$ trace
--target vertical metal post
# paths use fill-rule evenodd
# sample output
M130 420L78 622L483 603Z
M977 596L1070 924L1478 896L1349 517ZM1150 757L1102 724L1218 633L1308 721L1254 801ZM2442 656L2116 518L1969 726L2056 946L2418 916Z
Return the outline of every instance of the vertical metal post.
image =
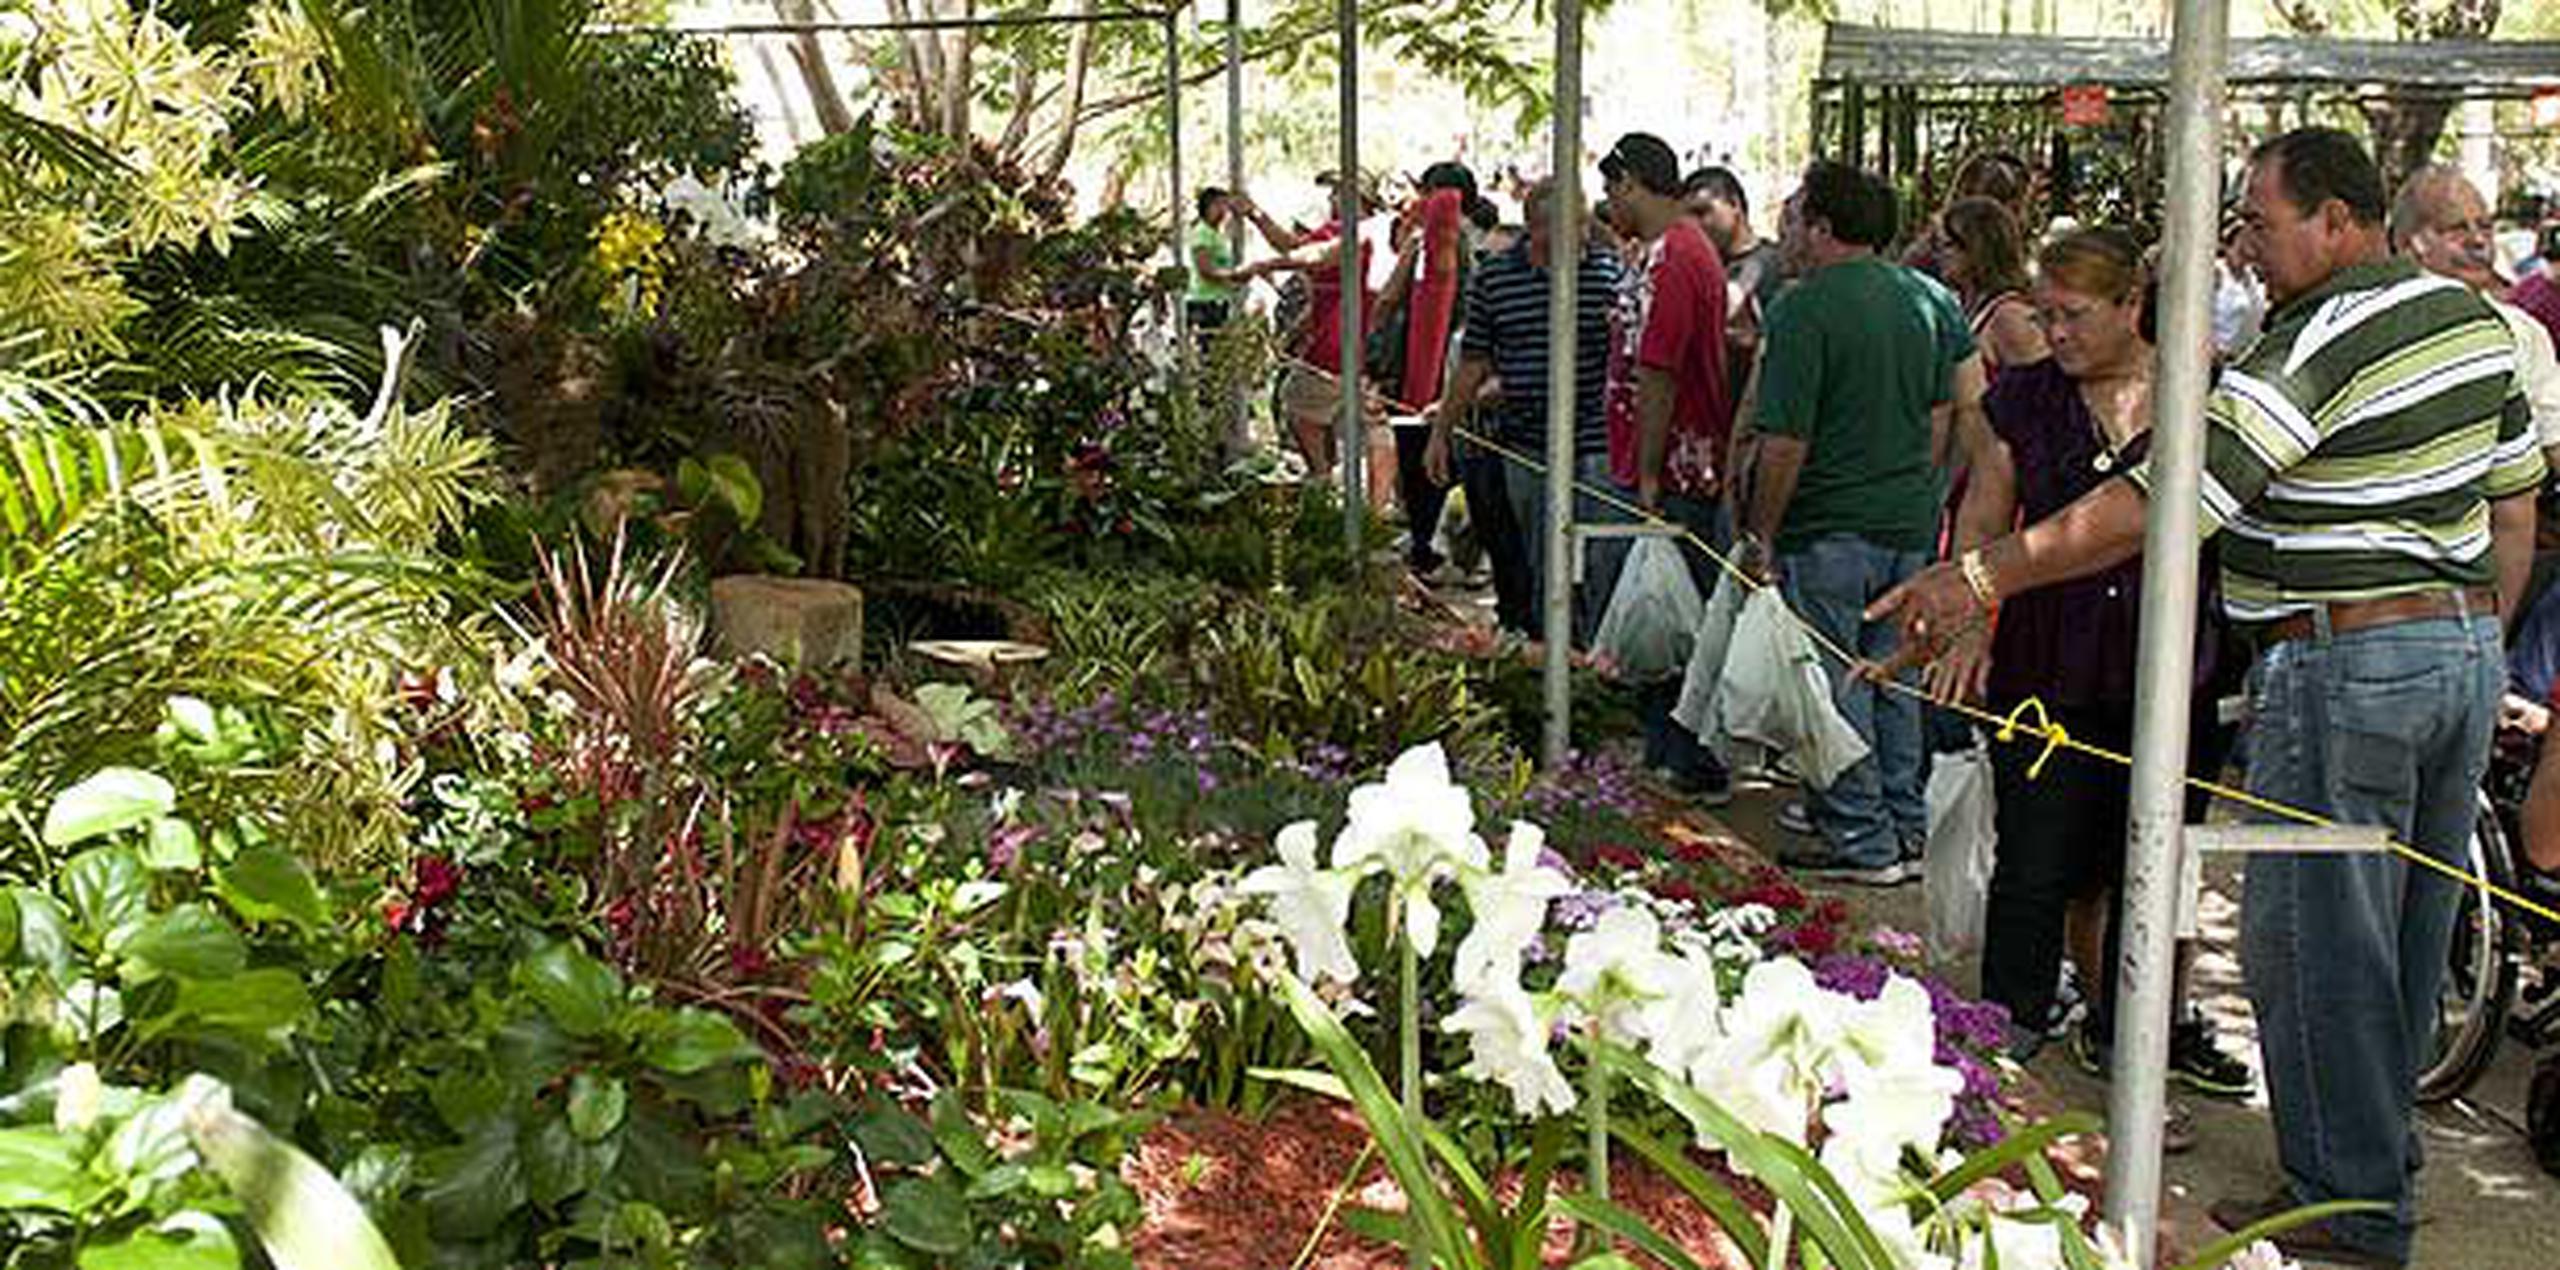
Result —
M1358 57L1359 21L1357 0L1338 0L1339 86L1340 104L1338 206L1340 233L1340 410L1338 427L1344 514L1344 534L1355 574L1366 565L1360 550L1366 498L1363 402L1361 394L1365 273L1361 257L1359 223L1361 214L1358 120Z
M1175 264L1187 273L1190 265L1186 248L1187 209L1184 205L1183 161L1181 126L1181 97L1180 50L1175 8L1167 7L1162 20L1166 84L1166 129L1168 145L1169 233ZM1175 304L1176 364L1185 381L1183 392L1191 391L1189 382L1197 370L1190 335L1187 299L1178 298Z
M1227 116L1228 190L1240 196L1245 187L1245 165L1243 143L1243 87L1241 21L1241 0L1227 0L1225 39ZM1228 436L1233 455L1240 456L1251 450L1248 386L1240 382L1233 385L1228 408ZM1232 258L1241 264L1245 251L1245 217L1231 214L1228 225ZM1242 321L1249 294L1239 288L1229 319L1231 323Z
M2152 1265L2157 1246L2177 901L2185 827L2184 792L2197 598L2199 493L2209 368L2206 362L2221 175L2221 123L2229 0L2177 0L2167 107L2169 162L2160 322L2160 367L2151 437L2152 483L2146 518L2126 874L2122 899L2119 1003L2113 1050L2106 1216L2121 1238L2130 1265Z
M1583 244L1581 174L1581 0L1557 0L1555 36L1551 223L1547 430L1547 530L1544 551L1544 698L1546 713L1541 757L1550 771L1560 767L1570 747L1570 664L1573 584L1571 524L1576 451L1579 288Z

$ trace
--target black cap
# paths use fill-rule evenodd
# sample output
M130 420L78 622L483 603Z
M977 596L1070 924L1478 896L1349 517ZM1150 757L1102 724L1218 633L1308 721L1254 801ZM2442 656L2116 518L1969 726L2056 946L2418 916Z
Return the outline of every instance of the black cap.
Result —
M1630 178L1641 187L1655 194L1677 198L1683 194L1683 179L1677 155L1665 141L1650 133L1634 132L1623 135L1599 164L1604 179Z

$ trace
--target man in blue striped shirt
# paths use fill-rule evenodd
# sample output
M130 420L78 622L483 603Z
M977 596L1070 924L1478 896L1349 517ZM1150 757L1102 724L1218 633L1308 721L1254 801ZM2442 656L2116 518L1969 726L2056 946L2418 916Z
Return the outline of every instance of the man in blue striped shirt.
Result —
M1434 406L1426 465L1433 479L1446 485L1450 478L1450 438L1456 419L1448 404L1475 402L1490 382L1498 383L1495 436L1507 448L1543 458L1546 444L1553 185L1541 180L1525 199L1526 236L1512 249L1486 261L1472 280L1467 294L1459 365L1440 403ZM1621 279L1620 266L1610 251L1588 242L1581 252L1577 309L1575 453L1578 485L1605 489L1609 482L1605 405L1611 317ZM1543 471L1515 461L1506 461L1504 485L1513 516L1528 552L1533 596L1543 597L1547 522ZM1603 519L1605 509L1587 498L1576 504L1577 520Z

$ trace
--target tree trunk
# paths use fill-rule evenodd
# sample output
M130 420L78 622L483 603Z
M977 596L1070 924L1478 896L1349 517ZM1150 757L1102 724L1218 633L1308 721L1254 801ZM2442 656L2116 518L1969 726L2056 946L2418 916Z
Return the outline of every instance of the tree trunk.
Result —
M815 32L803 31L792 36L791 51L818 121L825 134L832 137L850 130L853 125L852 114L834 80L820 37ZM785 22L813 23L817 18L814 0L776 0L775 9L778 17Z
M1072 152L1084 106L1086 85L1097 24L1087 21L1078 24L1070 48L1066 94L1063 102L1061 119L1041 172L1043 182L1053 182L1061 177ZM1094 0L1080 0L1076 13L1081 17L1090 17L1095 11Z
M1012 91L1013 103L1009 118L997 147L999 159L1008 163L1018 160L1028 139L1033 117L1044 98L1037 90L1037 78L1032 59L1027 52L1018 48L1015 57Z
M964 28L955 33L942 87L942 132L965 147L971 139L971 113L975 46L977 33L974 29ZM977 9L976 0L964 0L960 16L974 19Z

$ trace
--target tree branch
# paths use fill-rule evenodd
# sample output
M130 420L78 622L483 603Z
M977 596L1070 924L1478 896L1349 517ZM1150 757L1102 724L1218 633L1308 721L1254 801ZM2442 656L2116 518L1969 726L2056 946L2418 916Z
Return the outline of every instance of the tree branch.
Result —
M1061 178L1073 148L1076 132L1081 119L1097 24L1086 20L1078 25L1071 44L1066 94L1061 123L1054 131L1046 158L1041 167L1041 179L1044 184ZM1077 11L1079 16L1089 18L1095 10L1094 0L1080 0Z

